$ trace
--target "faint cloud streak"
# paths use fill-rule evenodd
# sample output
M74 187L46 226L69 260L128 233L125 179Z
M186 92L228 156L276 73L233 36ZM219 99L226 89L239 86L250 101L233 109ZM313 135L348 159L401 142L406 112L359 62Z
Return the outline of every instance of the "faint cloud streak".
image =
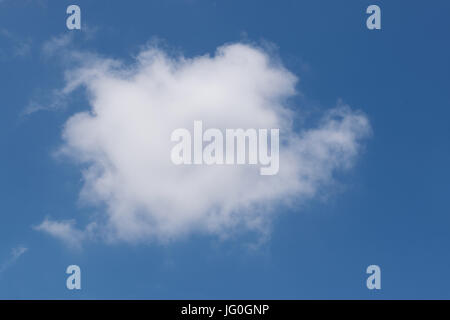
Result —
M0 274L2 273L14 264L24 253L28 251L28 248L23 246L19 246L12 249L10 257L5 261L1 264L0 269Z

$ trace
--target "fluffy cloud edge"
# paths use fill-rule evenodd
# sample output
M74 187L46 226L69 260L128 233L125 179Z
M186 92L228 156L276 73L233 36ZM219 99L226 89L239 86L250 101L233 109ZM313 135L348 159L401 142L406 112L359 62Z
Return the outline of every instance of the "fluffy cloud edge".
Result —
M364 113L352 111L348 106L340 106L327 111L316 129L303 130L290 143L299 142L298 148L293 147L291 156L302 154L305 164L302 164L302 170L316 171L310 174L303 182L307 186L299 191L302 197L306 199L313 198L317 190L331 181L336 170L348 169L352 166L361 146L361 141L371 135L370 123ZM160 59L175 69L184 64L197 62L202 59L213 60L223 55L223 51L233 47L240 47L253 53L262 54L262 58L267 58L269 64L274 61L269 55L260 48L238 43L223 46L219 48L215 56L202 56L194 58L173 58L166 56L163 50L156 48L149 48L138 55L136 63L130 67L116 60L101 58L91 54L86 55L86 62L82 66L67 72L72 78L67 77L67 83L62 92L68 95L80 86L84 86L92 97L99 79L103 78L107 81L117 79L127 80L139 77L141 69L152 65L156 59ZM47 219L34 229L45 232L61 240L70 246L77 247L79 243L96 237L94 229L97 229L104 239L132 242L141 242L153 237L145 234L135 237L132 231L139 230L138 226L135 230L129 229L130 236L121 235L119 222L114 226L110 224L105 229L97 228L100 224L98 220L84 229L75 229L75 220L55 221ZM267 238L267 215L250 214L244 217L247 221L245 226L247 230L257 230ZM231 229L222 234L220 227L214 226L214 222L204 226L203 232L210 233L225 237ZM295 76L279 64L274 66L278 71L287 72L283 75L291 78L290 83L297 81ZM61 152L70 155L71 151L78 152L77 148L69 145L66 140ZM89 163L92 159L83 158L82 151L79 155L71 157L82 163ZM89 198L91 191L86 184L80 196ZM67 126L83 114L81 113L70 118L66 125L65 134L67 134ZM288 96L295 94L295 89L279 89L277 94L286 90ZM170 240L179 236L173 235L167 237L155 235L160 240ZM285 203L285 200L267 202L266 209L276 203ZM186 234L194 232L195 227L187 230L181 230L178 234ZM258 207L259 202L250 202L249 211L255 210L250 207ZM320 171L313 168L317 165L321 165ZM286 193L289 199L296 197ZM293 185L303 183L298 181L294 181ZM84 179L90 179L86 174L86 168ZM78 59L84 55L77 53ZM285 107L280 110L288 112ZM99 202L106 203L101 198ZM282 102L278 101L279 104L283 107Z

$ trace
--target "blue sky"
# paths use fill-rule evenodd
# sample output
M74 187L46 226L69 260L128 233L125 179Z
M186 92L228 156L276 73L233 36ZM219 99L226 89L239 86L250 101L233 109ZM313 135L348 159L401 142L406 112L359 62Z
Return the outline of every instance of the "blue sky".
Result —
M68 1L45 1L5 0L0 2L0 90L2 115L0 119L0 190L0 264L0 298L6 299L98 299L373 299L450 298L449 214L448 195L450 176L449 164L450 46L447 40L449 3L445 1L261 1L77 1L82 13L82 31L68 31L65 24ZM34 228L47 217L56 220L75 219L82 227L105 208L82 204L80 193L83 187L82 166L52 156L63 142L61 138L65 122L76 113L90 108L84 90L78 90L53 109L24 114L32 102L47 107L54 101L53 91L64 86L64 72L72 62L43 53L43 46L56 37L60 38L72 33L69 51L91 52L130 63L143 45L156 38L188 57L214 53L216 48L228 43L255 43L272 48L286 69L300 79L295 88L302 94L294 96L289 103L305 120L302 125L313 127L317 117L341 101L366 115L373 132L364 142L351 169L333 174L333 182L317 191L317 195L294 206L279 205L271 219L270 238L254 250L247 247L254 239L246 231L224 240L216 236L196 232L166 244L154 240L147 243L88 241L81 248L73 248ZM365 9L371 4L378 4L382 11L382 30L370 31L365 27ZM380 265L382 273L382 290L372 292L365 287L366 267L372 264ZM82 291L67 291L65 268L72 264L80 265L82 272Z

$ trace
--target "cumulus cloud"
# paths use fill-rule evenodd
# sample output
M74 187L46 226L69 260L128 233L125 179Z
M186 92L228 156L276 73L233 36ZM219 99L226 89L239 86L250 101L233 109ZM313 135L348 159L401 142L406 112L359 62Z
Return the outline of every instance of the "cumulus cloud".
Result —
M171 241L193 233L211 234L226 237L237 232L253 232L265 236L269 234L271 220L277 206L310 199L331 182L336 171L350 168L359 152L362 141L371 133L367 116L344 105L326 112L313 129L295 130L292 119L298 110L287 105L287 101L298 93L296 87L297 77L262 48L246 44L238 43L221 46L214 54L188 58L181 55L173 56L163 49L153 46L143 49L132 64L91 55L84 56L80 65L66 72L67 84L63 91L67 94L79 87L86 89L90 110L75 114L67 120L62 133L63 142L59 154L75 161L81 167L84 184L79 197L87 204L104 208L104 214L93 217L95 227L84 231L73 229L73 222L44 221L38 228L66 241L82 241L95 235L107 241L145 242L152 241ZM258 166L251 165L231 166L174 165L169 158L174 143L170 140L172 131L178 128L192 129L194 120L202 120L205 128L251 128L280 128L280 170L275 176L260 176Z

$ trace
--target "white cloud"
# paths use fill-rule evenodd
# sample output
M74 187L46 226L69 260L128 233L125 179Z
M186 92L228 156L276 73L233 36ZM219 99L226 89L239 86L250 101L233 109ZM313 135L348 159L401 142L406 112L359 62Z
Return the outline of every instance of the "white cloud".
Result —
M61 240L65 243L70 247L75 248L80 248L82 243L88 235L89 228L86 228L86 231L82 231L75 228L75 220L59 221L52 221L46 218L40 225L33 227L36 230L45 232Z
M13 265L27 250L29 249L23 246L19 246L12 249L10 257L2 264L0 266L0 273L2 273L7 269Z
M27 105L21 113L22 116L28 116L39 111L47 111L64 109L67 105L67 96L63 89L58 88L49 91L39 90L33 96L30 100ZM46 60L51 60L53 64L55 60L61 60L65 62L69 61L73 62L74 55L76 52L74 45L74 33L64 33L53 37L43 43L41 49L43 58Z
M21 113L22 116L27 116L35 112L45 110L57 110L65 108L67 104L66 100L67 96L60 90L53 90L49 93L44 94L40 91L39 99L34 98L30 100L28 104L25 108ZM42 100L47 100L44 104Z
M12 249L12 259L16 260L17 259L22 255L28 250L28 248L21 246L17 247Z
M62 62L64 65L76 63L86 59L89 55L85 51L82 55L77 49L78 45L94 38L99 29L98 27L85 25L81 31L76 33L76 36L74 32L64 33L54 36L43 43L41 48L42 56L45 61L51 61L51 63ZM65 109L68 104L67 88L66 90L58 88L58 89L49 90L45 91L41 89L36 92L21 113L22 116L28 116L39 111L52 111Z
M66 33L53 37L47 41L44 42L42 46L42 53L43 51L44 56L51 57L55 55L58 51L64 50L70 46L73 40L73 33Z
M64 125L63 142L60 153L76 161L82 168L84 183L80 196L85 203L106 207L104 215L92 217L97 226L86 231L74 230L72 222L44 221L38 228L70 243L80 242L96 233L107 241L146 242L154 240L169 241L197 232L227 237L235 232L255 231L262 235L269 235L270 222L276 206L309 199L333 180L335 170L351 168L360 148L360 143L370 132L369 120L362 114L343 106L328 111L315 129L294 131L292 120L294 111L286 106L287 99L295 95L297 78L261 48L239 43L220 47L214 56L205 55L190 59L182 56L169 56L164 50L154 47L147 48L138 55L133 65L126 65L118 61L81 54L83 64L66 72L67 85L64 90L66 94L80 86L86 88L91 110L73 115ZM280 128L280 172L274 176L260 176L258 166L174 166L170 159L171 148L170 133L177 128L192 128L194 120L202 120L206 128Z

